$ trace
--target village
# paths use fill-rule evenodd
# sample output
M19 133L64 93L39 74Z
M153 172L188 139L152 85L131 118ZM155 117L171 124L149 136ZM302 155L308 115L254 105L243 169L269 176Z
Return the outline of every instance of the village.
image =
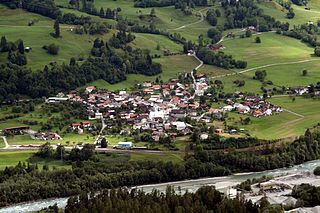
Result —
M231 111L256 117L265 116L269 116L282 112L281 107L273 105L263 98L258 96L251 96L241 95L235 100L228 99L224 100L225 104L216 109L202 100L212 100L214 95L207 92L210 87L207 77L202 74L195 74L191 73L184 73L180 75L179 79L173 79L166 83L157 83L146 81L142 84L138 85L139 90L135 92L121 91L115 92L99 90L93 86L89 86L85 88L85 95L81 96L75 91L71 91L67 94L60 93L55 97L51 97L47 99L47 103L52 104L64 101L74 101L82 103L86 105L88 116L88 120L102 120L106 130L112 130L121 123L120 128L115 131L121 134L125 133L130 135L134 131L149 133L152 141L157 142L164 138L169 138L173 140L177 137L191 134L193 131L193 126L187 121L192 121L209 124L214 120L223 120L226 113ZM70 124L71 130L80 134L91 124L89 123L74 123ZM217 127L215 133L220 134L226 132L232 134L236 133L236 130L224 130Z

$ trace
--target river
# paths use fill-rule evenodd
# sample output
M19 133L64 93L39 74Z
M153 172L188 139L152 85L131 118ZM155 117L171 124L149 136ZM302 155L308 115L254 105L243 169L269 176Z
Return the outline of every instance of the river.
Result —
M173 182L158 184L144 185L133 188L143 189L142 190L149 193L153 189L157 189L161 191L165 191L166 187L170 185L174 186L177 193L179 187L182 193L186 191L193 192L202 186L207 185L214 185L217 190L223 191L225 188L234 186L243 181L247 179L258 178L264 176L271 176L273 177L286 175L304 171L312 171L315 167L320 166L320 160L315 160L298 165L288 168L284 168L259 172L245 173L241 173L223 177L205 178L193 180L189 180ZM54 204L57 203L59 208L63 208L66 206L68 198L56 198L52 199L48 199L31 202L23 203L3 208L0 209L0 213L17 213L24 212L37 211Z

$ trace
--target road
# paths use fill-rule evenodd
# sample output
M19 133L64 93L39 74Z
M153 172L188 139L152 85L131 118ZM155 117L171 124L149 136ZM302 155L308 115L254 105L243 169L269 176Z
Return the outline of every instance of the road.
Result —
M97 152L101 152L120 153L152 153L171 154L180 154L185 152L179 151L168 151L156 150L138 149L127 150L108 148L102 148L96 147L95 151ZM13 151L32 150L38 150L39 148L39 146L27 147L23 147L16 145L17 146L14 145L10 146L9 147L0 149L0 151ZM75 147L71 146L65 146L65 150L68 151L70 151ZM55 150L57 146L56 145L52 145L52 146ZM81 149L81 147L77 147L80 149Z
M282 108L283 110L287 112L297 116L301 118L304 118L305 116L297 113L289 110L287 109Z
M9 145L5 136L2 136L2 138L5 144L5 147L2 149L8 149L9 147Z
M197 21L192 23L181 26L173 29L168 29L171 30L178 30L183 29L190 26L197 24L198 24L204 21L204 14L201 12L208 9L206 8L204 8L202 9L198 11L197 11L200 15L200 20Z
M97 144L99 140L103 135L103 131L106 127L106 125L103 116L101 119L102 126L100 131L94 143L95 144Z

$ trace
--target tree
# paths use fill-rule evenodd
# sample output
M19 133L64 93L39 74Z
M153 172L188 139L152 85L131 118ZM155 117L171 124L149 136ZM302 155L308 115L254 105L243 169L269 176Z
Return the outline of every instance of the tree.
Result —
M309 73L308 72L305 68L302 72L302 75L305 76Z
M261 39L258 35L255 39L256 44L257 43L261 43Z
M59 36L60 38L60 26L59 21L57 18L54 23L54 32L55 30L54 36L58 38Z
M314 54L318 57L320 57L320 46L317 46L314 50Z
M251 37L252 35L252 33L250 29L247 29L245 33L246 38L247 37Z
M107 140L104 138L101 140L101 148L107 148L108 144Z
M156 50L160 50L160 44L158 43L156 47Z
M265 77L266 79L267 74L265 70L257 70L255 73L254 79L261 81L264 81Z
M39 151L35 154L38 156L42 158L52 158L54 155L54 151L50 144L51 143L46 143L42 145L41 144Z
M101 18L105 17L105 13L103 8L101 6L100 11L100 16Z
M156 17L156 13L154 8L152 8L150 12L150 16L152 17Z
M52 55L57 55L59 51L59 46L54 44L50 44L47 48L47 52Z
M20 38L18 41L18 51L22 54L24 54L25 50L25 48L22 40Z
M295 17L295 13L293 12L293 8L291 8L288 10L287 17L289 19L293 19Z
M5 52L8 51L8 46L7 41L5 36L3 36L1 37L0 46L0 50L1 52Z
M212 39L213 41L213 43L217 43L222 37L222 33L218 28L214 27L212 28L210 28L207 33L208 37Z
M73 56L70 60L69 65L71 66L75 66L76 64L76 60Z

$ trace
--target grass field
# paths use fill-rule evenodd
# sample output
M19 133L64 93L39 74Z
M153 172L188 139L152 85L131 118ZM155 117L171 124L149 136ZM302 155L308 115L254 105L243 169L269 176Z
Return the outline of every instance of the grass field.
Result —
M148 34L142 33L137 33L135 34L136 38L135 40L131 42L131 45L136 48L141 48L148 49L150 50L152 54L158 54L162 55L163 54L163 50L166 49L170 50L170 52L174 53L178 53L182 52L183 49L181 44L176 43L172 41L165 36L161 35ZM160 49L158 51L157 49L157 45L159 45Z
M177 154L159 153L133 153L135 154L130 154L130 160L133 161L143 161L147 160L154 161L161 161L168 162L179 163L183 162L183 158L181 155Z
M52 145L57 144L67 145L71 146L74 145L78 145L78 143L92 143L95 141L96 137L89 134L81 134L69 133L65 135L60 136L64 139L60 140L48 141L38 140L34 140L28 135L18 135L7 137L8 144L11 145L27 145L31 144L40 145L44 144L49 141Z
M293 102L291 98L287 97L278 98L273 98L270 100L272 103L280 106L286 110L289 110L302 116L298 116L289 112L285 111L277 115L266 117L262 117L258 118L250 117L252 123L248 125L243 126L239 125L240 117L245 118L245 116L234 113L230 113L229 118L230 116L229 124L238 124L239 128L243 128L249 132L251 136L252 136L264 139L274 139L291 137L295 137L303 134L307 128L311 128L319 123L320 117L319 110L320 104L320 100L307 99L299 97Z
M37 151L35 150L25 150L21 151L0 151L0 160L1 158L0 165L0 170L2 170L6 167L12 166L16 166L20 161L21 163L26 162L24 163L30 162L30 157ZM48 165L50 170L54 169L52 168L57 168L61 169L62 168L67 169L71 169L71 165L67 165L62 162L63 161L57 160L53 160L47 161L40 159L33 159L32 163L34 164L37 163L40 170L42 169L43 165Z

